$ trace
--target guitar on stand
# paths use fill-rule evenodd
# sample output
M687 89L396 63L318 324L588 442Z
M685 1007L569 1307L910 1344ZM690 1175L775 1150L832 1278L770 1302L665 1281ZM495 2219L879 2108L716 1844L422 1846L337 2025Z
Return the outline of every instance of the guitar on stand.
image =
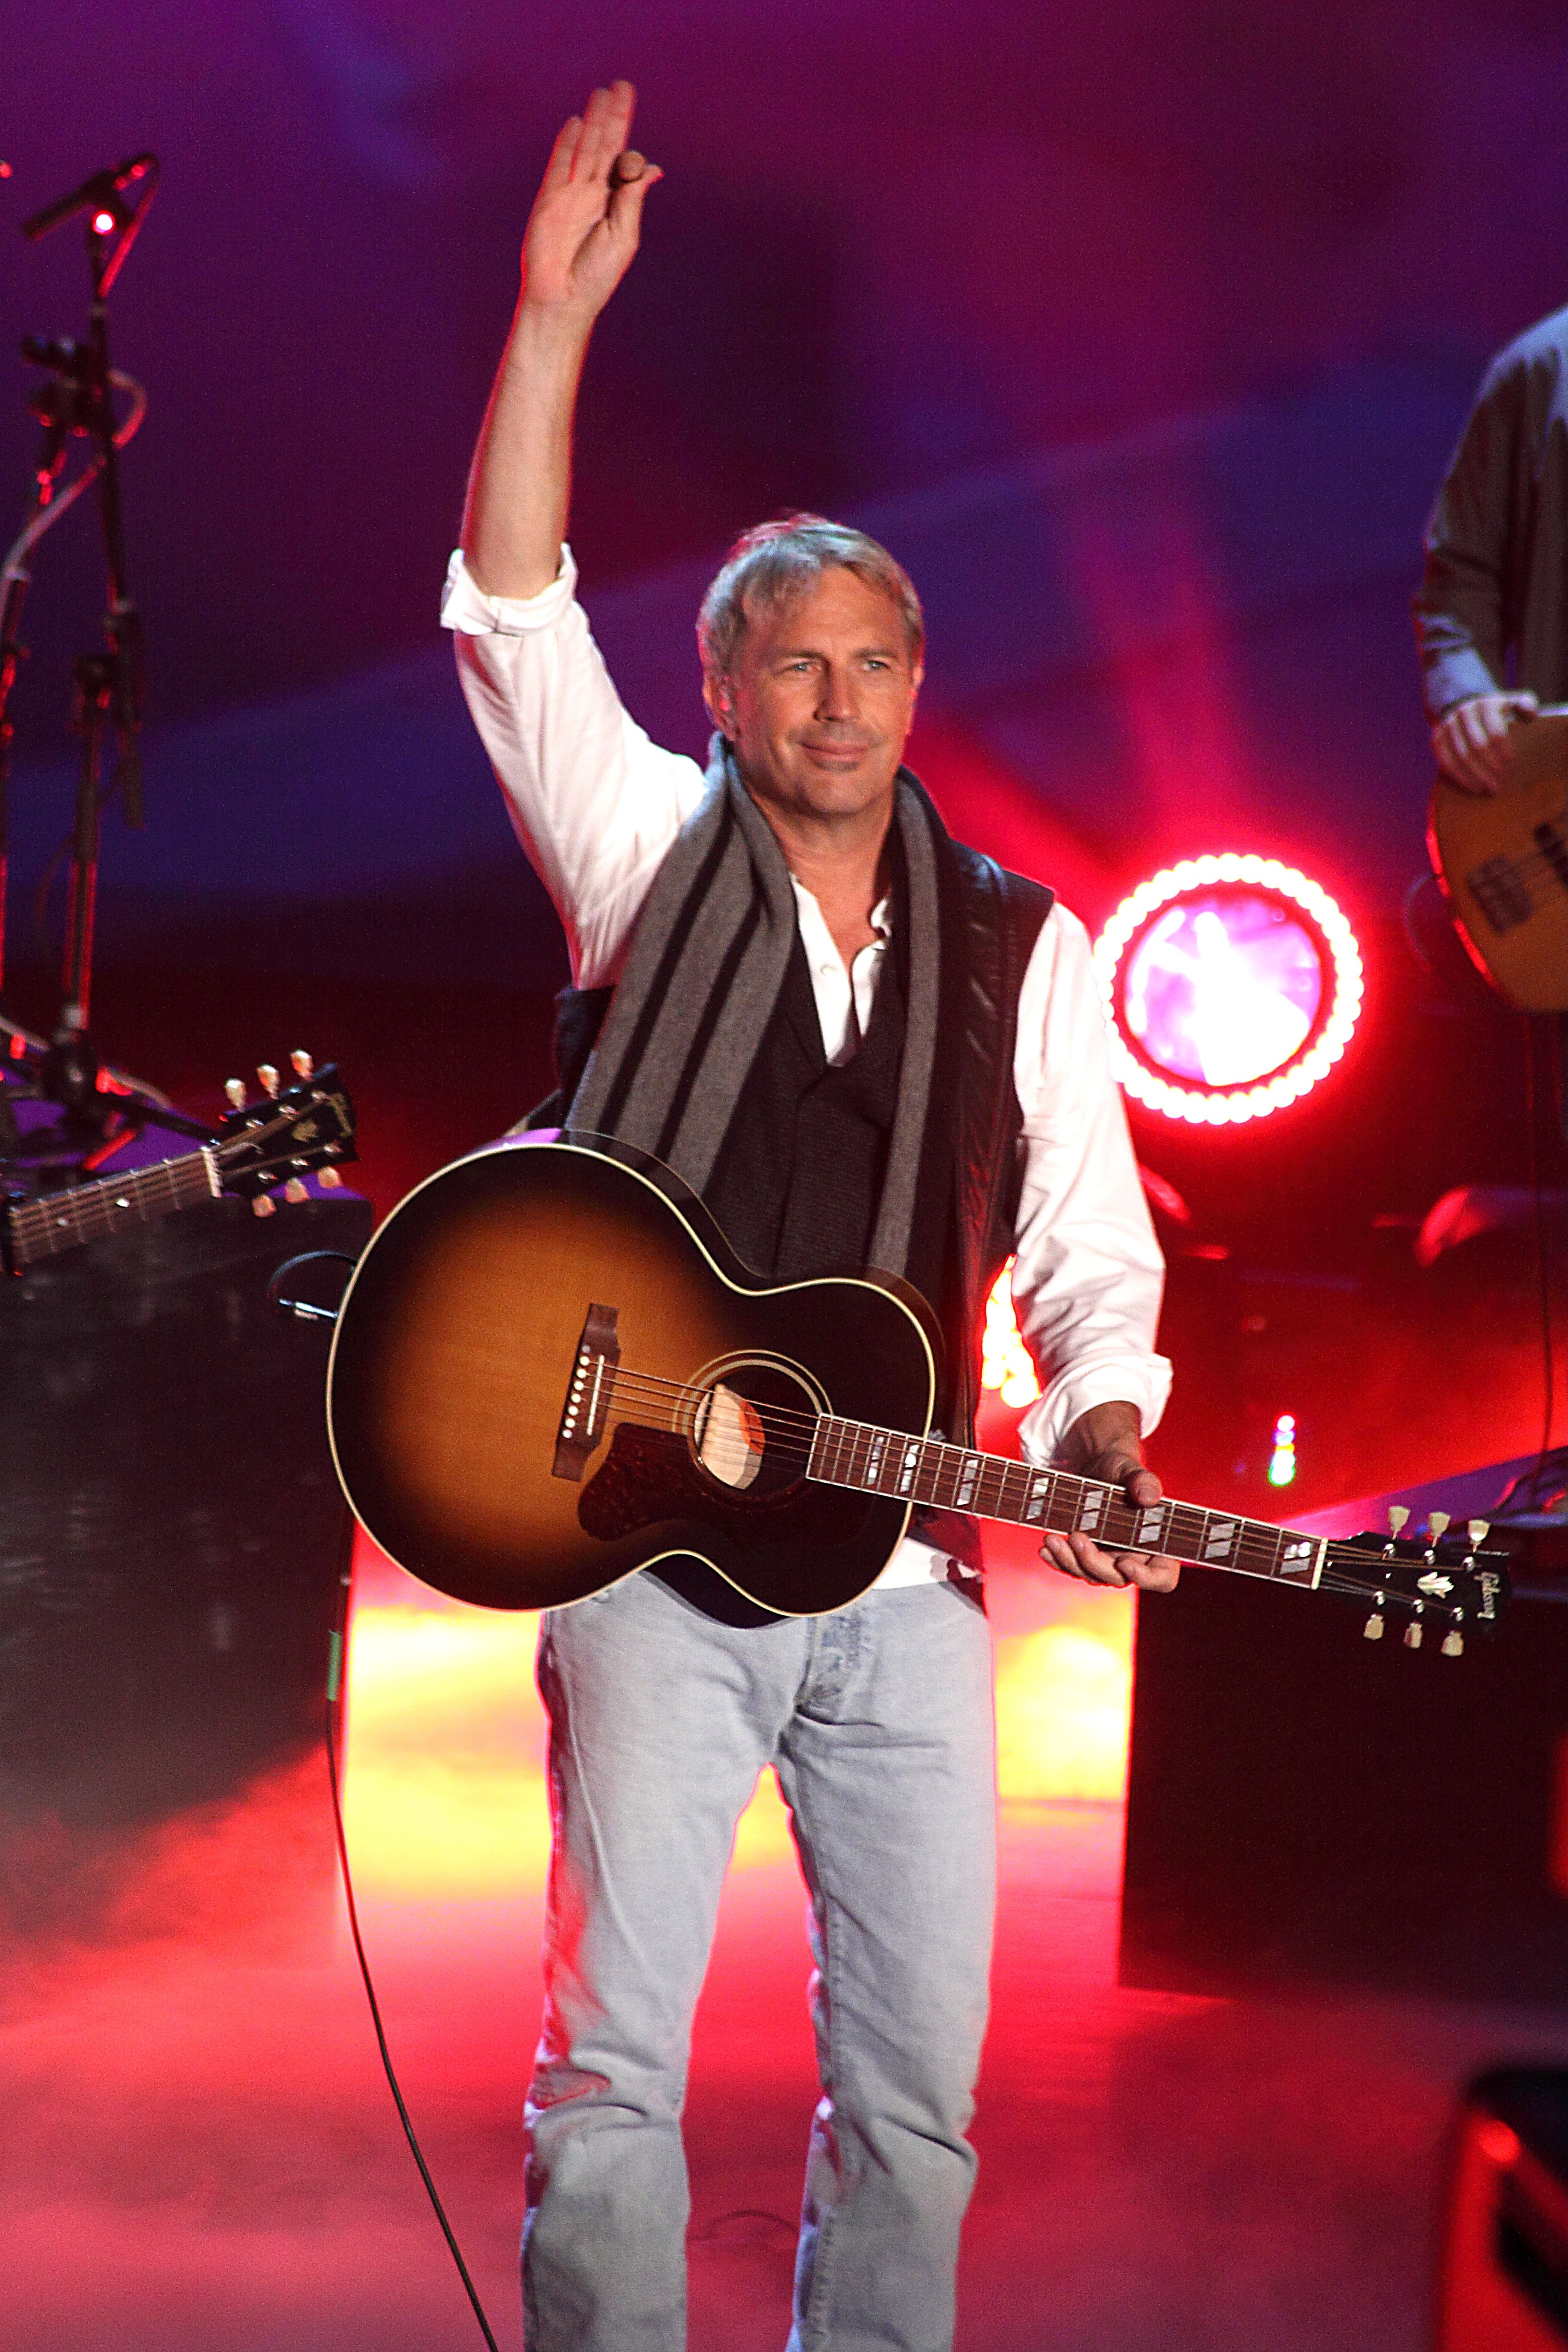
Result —
M753 1604L784 1617L841 1609L872 1585L923 1505L1174 1556L1200 1566L1367 1603L1369 1639L1398 1617L1414 1649L1431 1625L1449 1657L1498 1619L1510 1589L1504 1557L1480 1549L1489 1528L1478 1519L1450 1539L1435 1517L1429 1542L1375 1533L1342 1543L1171 1500L1138 1507L1117 1486L952 1444L931 1432L941 1339L927 1306L906 1282L877 1273L767 1285L740 1265L700 1202L658 1161L599 1139L564 1136L491 1147L436 1173L392 1213L358 1264L337 1316L328 1380L329 1433L343 1492L372 1538L396 1562L439 1591L480 1605L538 1610L579 1601L660 1559L700 1559Z
M231 1110L202 1149L109 1179L5 1202L0 1227L0 1263L14 1276L70 1249L226 1192L247 1198L259 1214L271 1213L273 1190L281 1186L288 1199L304 1198L303 1177L314 1170L329 1190L341 1184L340 1167L355 1158L353 1107L332 1066L317 1071L310 1054L299 1050L290 1057L295 1079L285 1088L274 1066L261 1065L262 1099L247 1103L242 1081L227 1082Z

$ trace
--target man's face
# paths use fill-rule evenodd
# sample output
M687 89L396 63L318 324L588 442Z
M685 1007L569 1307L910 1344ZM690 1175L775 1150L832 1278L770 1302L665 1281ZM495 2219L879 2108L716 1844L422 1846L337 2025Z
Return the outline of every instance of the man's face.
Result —
M704 683L710 713L733 745L742 775L766 814L805 821L859 817L879 804L890 808L893 782L911 721L923 670L910 659L901 614L890 598L846 568L835 567L784 608L750 616L729 677Z

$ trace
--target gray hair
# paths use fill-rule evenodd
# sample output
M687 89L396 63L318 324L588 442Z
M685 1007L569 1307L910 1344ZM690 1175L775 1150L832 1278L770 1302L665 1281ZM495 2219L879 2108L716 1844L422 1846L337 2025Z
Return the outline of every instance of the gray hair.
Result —
M919 596L907 572L885 548L863 532L816 515L796 512L762 524L744 533L734 544L703 599L696 627L704 674L711 678L728 677L752 609L776 614L806 592L830 569L845 568L887 596L900 614L910 666L919 662L924 646L924 621Z

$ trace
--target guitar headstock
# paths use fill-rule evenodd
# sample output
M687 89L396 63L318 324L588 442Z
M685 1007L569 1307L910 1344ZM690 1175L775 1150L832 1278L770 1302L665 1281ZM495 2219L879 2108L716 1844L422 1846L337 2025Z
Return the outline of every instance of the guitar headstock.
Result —
M1386 1612L1404 1619L1405 1645L1419 1649L1427 1624L1443 1629L1442 1652L1448 1656L1461 1655L1468 1633L1490 1630L1499 1622L1512 1590L1506 1553L1482 1549L1490 1524L1476 1518L1456 1528L1447 1513L1432 1512L1426 1539L1404 1534L1412 1514L1397 1505L1389 1509L1390 1530L1385 1536L1368 1530L1352 1538L1329 1544L1322 1581L1346 1592L1363 1592L1373 1605L1363 1631L1370 1641L1383 1637Z
M278 1069L268 1063L258 1066L261 1097L248 1101L244 1082L231 1078L224 1088L232 1107L221 1124L212 1150L224 1189L251 1200L256 1213L270 1214L275 1205L269 1192L280 1184L288 1200L304 1199L303 1175L315 1170L329 1189L341 1182L337 1169L356 1158L354 1109L333 1065L317 1070L310 1055L299 1049L289 1057L293 1078L286 1087Z

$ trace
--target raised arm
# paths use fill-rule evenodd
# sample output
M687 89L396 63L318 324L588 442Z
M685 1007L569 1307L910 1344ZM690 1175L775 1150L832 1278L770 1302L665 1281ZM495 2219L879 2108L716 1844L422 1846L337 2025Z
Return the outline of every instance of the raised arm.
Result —
M626 149L636 97L629 82L594 91L583 115L569 120L557 138L524 234L521 291L471 467L462 534L463 554L477 586L489 595L523 599L542 593L556 578L570 496L572 435L578 382L594 324L637 252L644 198L660 173Z

